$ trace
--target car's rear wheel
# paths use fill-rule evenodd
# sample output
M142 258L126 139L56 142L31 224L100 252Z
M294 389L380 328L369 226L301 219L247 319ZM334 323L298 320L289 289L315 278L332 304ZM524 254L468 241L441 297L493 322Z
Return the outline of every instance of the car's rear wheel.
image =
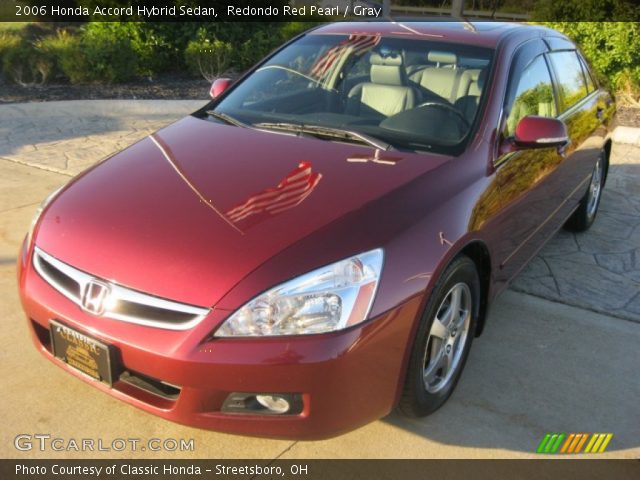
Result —
M589 186L577 209L567 221L565 225L566 229L571 231L578 232L586 231L594 222L599 206L605 179L606 155L602 151L593 170Z
M475 332L479 312L480 298L480 281L474 262L466 256L460 256L449 265L438 282L428 302L414 341L403 392L398 408L404 414L415 417L428 415L444 404L454 390L465 364Z

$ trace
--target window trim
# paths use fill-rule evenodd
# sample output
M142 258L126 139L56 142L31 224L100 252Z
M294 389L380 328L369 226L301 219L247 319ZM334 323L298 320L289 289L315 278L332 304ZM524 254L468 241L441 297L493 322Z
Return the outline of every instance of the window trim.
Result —
M504 138L504 133L508 116L515 100L515 92L517 89L516 78L519 80L523 72L536 60L541 56L545 57L549 50L547 43L540 38L529 39L519 45L514 51L509 60L509 68L507 85L504 90L503 97L497 124L491 162L494 169L498 168L520 152L515 152L506 155L500 156L499 151ZM548 60L544 58L545 64L550 77L556 110L556 115L559 110L559 101L557 93L555 89L554 73L551 69Z
M600 86L595 75L593 73L592 69L586 60L584 56L580 51L576 49L576 52L582 66L585 79L588 77L590 79L593 86L593 90L589 92L589 94L600 89Z
M566 110L560 114L557 118L563 121L575 113L576 111L581 109L585 104L592 100L593 97L597 96L599 90L597 89L588 94L576 103Z

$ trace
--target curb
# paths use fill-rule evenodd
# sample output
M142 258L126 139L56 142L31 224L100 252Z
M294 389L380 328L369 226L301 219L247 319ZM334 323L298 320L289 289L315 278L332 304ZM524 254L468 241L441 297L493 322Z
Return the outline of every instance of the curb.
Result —
M631 127L623 126L619 126L614 129L612 137L613 141L617 143L628 144L640 146L640 128Z

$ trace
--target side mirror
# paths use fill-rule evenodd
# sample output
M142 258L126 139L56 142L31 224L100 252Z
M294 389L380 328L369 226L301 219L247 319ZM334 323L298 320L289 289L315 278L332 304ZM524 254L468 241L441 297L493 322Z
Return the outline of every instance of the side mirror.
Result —
M228 78L218 78L213 82L209 93L211 98L214 99L220 95L225 91L226 91L231 84L232 80Z
M526 116L519 121L515 129L514 142L515 146L521 148L539 148L560 147L567 144L569 141L566 125L563 121L553 118L534 116Z

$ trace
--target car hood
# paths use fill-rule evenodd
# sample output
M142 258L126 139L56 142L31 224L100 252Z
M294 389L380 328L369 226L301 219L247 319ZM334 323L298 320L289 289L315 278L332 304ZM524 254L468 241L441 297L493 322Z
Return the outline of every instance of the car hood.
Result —
M212 306L238 282L268 259L315 231L389 193L448 160L446 156L393 151L383 152L368 147L224 125L188 116L99 164L71 182L45 211L37 231L36 245L59 259L91 274L151 294L199 306ZM322 252L308 252L320 256Z

